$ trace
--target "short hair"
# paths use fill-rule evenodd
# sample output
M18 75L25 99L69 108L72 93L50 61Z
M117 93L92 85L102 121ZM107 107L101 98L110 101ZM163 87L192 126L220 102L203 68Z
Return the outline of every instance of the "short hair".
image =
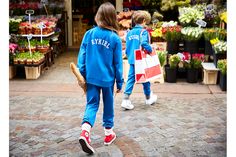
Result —
M147 11L141 10L137 10L139 11L135 11L132 16L132 21L133 19L134 24L142 24L144 19L145 19L147 25L148 24L149 24L151 20L151 16L149 12Z

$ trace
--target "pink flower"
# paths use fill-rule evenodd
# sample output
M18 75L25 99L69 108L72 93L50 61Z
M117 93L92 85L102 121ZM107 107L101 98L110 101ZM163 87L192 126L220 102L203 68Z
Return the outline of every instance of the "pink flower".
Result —
M13 54L14 54L16 49L17 49L18 45L13 43L10 43L9 46L9 52Z
M189 61L191 57L190 53L188 52L182 52L183 56L184 54L183 61Z

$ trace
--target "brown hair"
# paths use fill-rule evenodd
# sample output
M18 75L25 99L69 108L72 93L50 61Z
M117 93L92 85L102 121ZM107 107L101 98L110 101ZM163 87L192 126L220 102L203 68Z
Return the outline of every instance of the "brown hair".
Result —
M118 30L118 25L116 11L113 5L110 2L106 2L104 3L99 7L95 17L95 21L99 27L106 28L117 32Z
M142 24L145 19L147 25L148 24L149 24L151 20L151 16L149 12L148 11L138 10L139 11L135 11L132 16L132 19L135 24Z

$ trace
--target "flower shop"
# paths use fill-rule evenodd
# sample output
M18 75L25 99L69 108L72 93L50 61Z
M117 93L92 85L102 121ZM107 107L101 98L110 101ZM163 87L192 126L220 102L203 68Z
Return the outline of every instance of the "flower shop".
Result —
M151 15L151 21L147 28L151 37L151 43L156 49L162 69L163 74L163 78L156 81L160 83L166 82L173 83L180 81L185 81L189 83L218 84L223 91L226 91L227 63L227 18L226 1L221 0L217 1L201 0L188 0L184 1L174 0L169 1L163 0L132 0L123 2L124 11L118 14L118 20L121 28L124 28L120 33L123 43L123 51L125 51L125 35L128 30L132 28L132 24L131 17L134 10L147 10ZM128 64L124 56L124 78L127 79Z
M64 10L64 0L49 1L51 0L23 0L10 0L9 5L9 78L11 79L17 76L22 77L29 79L36 79L41 75L42 70L46 70L53 64L55 57L64 51L66 47L67 41L65 34L66 34L65 21L66 23L66 13Z

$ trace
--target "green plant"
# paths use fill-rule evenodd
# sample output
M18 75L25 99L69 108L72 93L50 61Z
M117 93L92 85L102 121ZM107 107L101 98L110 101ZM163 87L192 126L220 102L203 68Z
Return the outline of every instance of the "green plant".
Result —
M166 61L167 52L165 51L157 51L158 56L160 63L161 66L163 67Z
M222 60L218 60L217 64L217 68L219 69L222 74L222 75L226 75L227 73L227 60L225 59L220 59Z
M170 68L176 68L178 64L181 60L181 58L176 54L174 54L169 57L169 62Z

